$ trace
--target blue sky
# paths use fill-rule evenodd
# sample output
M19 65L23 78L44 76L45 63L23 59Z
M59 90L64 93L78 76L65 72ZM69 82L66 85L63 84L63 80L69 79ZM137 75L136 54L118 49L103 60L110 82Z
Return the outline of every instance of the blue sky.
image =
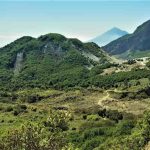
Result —
M137 26L146 21L150 19L150 1L135 1L137 0L131 1L121 1L123 0L118 1L98 0L97 1L83 0L82 1L78 0L77 1L73 0L68 1L60 0L38 1L34 0L30 1L30 0L25 1L21 0L16 1L10 0L6 0L4 1L0 0L0 47L20 37L25 35L29 35L35 37L48 33L59 33L64 35L68 37L73 37L78 38L83 41L86 41L104 32L113 27L118 27L129 32L133 32Z

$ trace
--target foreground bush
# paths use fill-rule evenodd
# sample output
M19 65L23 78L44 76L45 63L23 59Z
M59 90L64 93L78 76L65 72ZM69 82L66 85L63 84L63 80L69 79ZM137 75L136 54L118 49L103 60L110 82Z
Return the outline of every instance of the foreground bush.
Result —
M45 128L38 126L28 125L27 127L23 127L19 130L16 130L9 134L8 136L4 137L0 143L0 149L3 150L60 150L64 145L65 147L65 141L63 135L62 135L59 133L48 133L45 129Z
M53 112L50 116L47 121L47 126L43 125L43 123L42 123L38 125L33 124L23 125L21 128L8 133L6 136L1 138L0 143L0 150L61 150L62 148L67 150L67 141L65 137L65 133L63 131L64 128L60 128L63 126L60 126L60 119L64 126L65 124L66 130L67 122L66 113L58 113ZM53 130L50 130L50 129L53 125Z
M124 126L121 132L123 131L120 136L118 135L112 139L113 138L108 138L105 142L95 149L96 150L129 150L142 150L145 146L150 140L150 112L145 112L142 119L137 122L136 126L132 129L131 129L133 126L126 123L126 128L128 125L128 129L130 125L130 132L132 133L126 132L127 136L122 136L121 138L121 135L125 134L124 130Z

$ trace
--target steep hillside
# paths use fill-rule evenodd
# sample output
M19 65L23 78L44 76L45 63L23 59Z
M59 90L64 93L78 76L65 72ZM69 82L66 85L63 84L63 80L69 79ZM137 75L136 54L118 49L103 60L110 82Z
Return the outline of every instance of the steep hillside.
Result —
M111 29L99 36L98 36L95 38L91 40L90 41L94 42L100 46L103 46L113 41L114 40L115 40L129 33L127 33L127 32L115 27Z
M131 58L135 57L139 57L142 56L142 57L150 55L150 24L150 20L137 27L133 34L129 34L122 37L114 41L103 47L104 50L110 54L115 55L120 55L120 57Z
M87 72L94 66L98 64L103 64L109 61L105 52L100 49L96 44L92 43L87 43L83 44L82 42L77 39L68 39L62 35L56 34L48 34L37 38L27 37L23 37L4 47L0 49L0 86L3 87L9 83L9 88L17 88L27 86L33 87L42 86L50 86L55 87L59 86L60 87L65 85L71 87L76 85L80 83L82 79L87 78Z

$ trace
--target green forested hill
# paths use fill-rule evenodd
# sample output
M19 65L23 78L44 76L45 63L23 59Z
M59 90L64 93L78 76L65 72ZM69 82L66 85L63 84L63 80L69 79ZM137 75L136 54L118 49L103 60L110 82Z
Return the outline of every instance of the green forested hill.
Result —
M52 87L58 87L60 88L65 86L70 87L74 86L78 84L87 77L89 70L90 69L98 64L103 64L108 62L108 59L104 52L94 43L87 43L83 44L82 42L77 39L69 39L59 34L52 34L52 33L40 37L36 39L31 37L23 37L4 47L0 49L0 87L5 88L17 89L21 87Z

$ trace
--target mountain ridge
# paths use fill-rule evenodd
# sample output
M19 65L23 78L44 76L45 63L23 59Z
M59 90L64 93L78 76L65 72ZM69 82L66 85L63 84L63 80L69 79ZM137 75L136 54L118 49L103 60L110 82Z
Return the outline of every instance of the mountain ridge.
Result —
M118 39L113 41L107 45L103 47L104 50L110 54L115 55L119 55L125 53L129 53L127 57L134 55L136 55L132 53L143 52L145 52L145 56L147 56L148 49L149 51L150 49L150 35L150 20L148 20L136 28L136 30L131 34L126 35Z

